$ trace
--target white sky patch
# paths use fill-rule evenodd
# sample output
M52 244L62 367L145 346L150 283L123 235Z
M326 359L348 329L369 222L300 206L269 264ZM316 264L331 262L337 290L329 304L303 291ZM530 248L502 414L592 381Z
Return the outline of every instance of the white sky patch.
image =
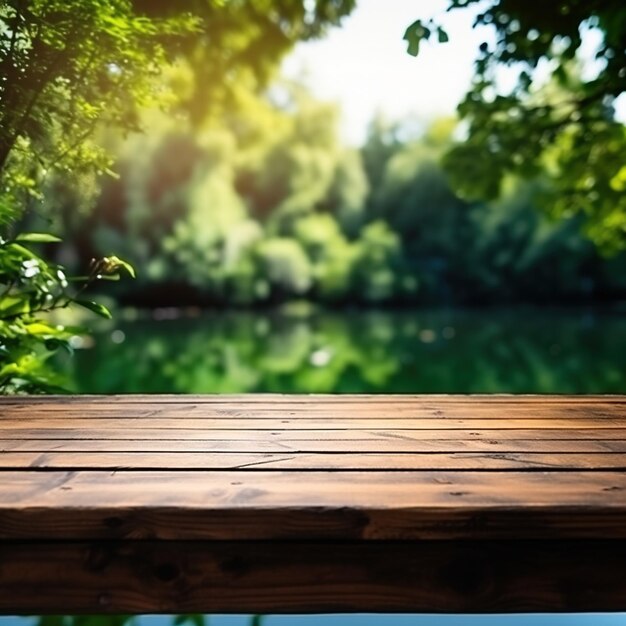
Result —
M356 9L343 23L341 27L331 30L324 39L298 44L293 52L284 61L283 72L288 78L304 80L318 99L340 103L342 111L342 137L350 145L360 145L365 138L368 124L378 111L391 120L409 118L422 121L454 114L457 105L468 89L473 73L473 65L480 42L493 42L493 31L490 27L471 28L477 8L446 13L447 0L359 0ZM403 37L406 28L417 18L425 19L437 16L450 37L448 44L423 43L417 58L408 55ZM586 60L598 49L598 31L585 36L580 56ZM504 68L497 74L502 91L512 85L517 75L515 68ZM626 98L623 94L616 102L617 119L626 123ZM592 61L586 69L588 73L598 72Z
M626 93L623 93L619 96L618 96L614 102L615 112L615 119L616 119L623 124L626 124Z
M368 123L378 110L391 119L408 117L427 119L453 114L457 104L468 88L473 72L473 62L479 45L488 35L486 28L472 30L473 13L462 11L444 14L446 0L360 0L353 14L344 20L342 27L333 30L322 40L299 44L283 64L283 73L290 78L304 79L318 98L339 102L343 110L342 131L344 139L352 144L360 144L364 138ZM406 28L416 19L429 17L440 14L451 41L445 44L424 43L417 58L408 55L403 37Z

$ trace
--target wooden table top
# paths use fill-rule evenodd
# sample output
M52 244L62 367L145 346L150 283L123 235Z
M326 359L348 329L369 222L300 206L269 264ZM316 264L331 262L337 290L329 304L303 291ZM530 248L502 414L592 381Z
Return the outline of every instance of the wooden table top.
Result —
M233 611L354 610L501 610L626 608L626 583L607 582L608 572L600 573L603 591L585 595L583 578L567 592L545 581L538 596L525 579L527 593L499 594L492 588L487 603L460 579L453 583L455 597L400 590L410 576L420 580L421 590L437 583L419 579L410 555L419 548L419 560L436 569L442 558L458 560L459 549L478 549L482 556L498 553L522 562L526 556L544 554L544 564L526 564L533 577L549 575L548 561L556 562L553 578L602 558L624 558L626 534L626 396L241 396L8 397L0 400L0 589L12 589L11 594L0 594L0 611L50 612L69 605L77 611L136 612L189 609ZM153 562L165 560L172 567L151 572L167 589L156 596L142 573L141 589L133 587L131 568L115 574L120 551L149 550ZM207 599L205 577L196 590L184 565L203 554L203 564L235 545L241 561L217 569L229 582L210 580L222 592ZM299 580L299 592L264 594L247 579L255 568L241 563L253 555L267 567L268 544L272 545L270 570L281 590L291 580ZM354 579L355 557L366 578L393 554L396 582L362 590ZM310 577L322 552L327 554L323 572L331 579L352 562L340 589L310 591ZM67 580L67 585L90 584L77 595L58 587L74 566L82 571ZM91 564L95 547L109 551L102 567ZM107 577L100 571L110 562L117 562ZM33 594L45 585L55 593ZM243 577L248 595L237 588ZM573 551L582 562L568 562ZM467 570L467 580L480 575Z

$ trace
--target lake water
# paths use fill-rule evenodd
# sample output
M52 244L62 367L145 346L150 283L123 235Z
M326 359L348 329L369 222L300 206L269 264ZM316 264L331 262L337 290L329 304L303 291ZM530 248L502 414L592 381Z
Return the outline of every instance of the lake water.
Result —
M101 325L65 366L76 390L83 393L240 393L244 392L329 393L626 393L626 310L554 310L521 308L515 310L378 312L374 311L313 312L308 311L204 313L161 310L148 316L130 312L118 314L115 321ZM626 614L606 615L458 616L409 615L397 616L267 616L261 623L267 626L342 626L626 626ZM114 623L101 620L42 624L27 618L0 618L0 626L101 626ZM252 626L251 616L210 616L206 626ZM173 626L175 619L169 616L142 616L131 626Z
M260 392L307 393L626 393L626 310L556 310L519 308L515 310L456 311L452 310L387 312L379 311L305 312L243 312L192 314L167 310L156 311L149 318L133 319L133 312L117 315L115 322L103 325L66 366L77 392L85 393L227 393Z

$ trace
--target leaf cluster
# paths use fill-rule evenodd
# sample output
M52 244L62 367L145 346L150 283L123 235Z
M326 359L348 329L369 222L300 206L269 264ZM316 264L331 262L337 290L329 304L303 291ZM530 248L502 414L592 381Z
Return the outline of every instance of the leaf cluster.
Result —
M626 5L620 0L563 0L539 4L522 0L449 0L448 11L463 10L474 11L476 27L486 27L486 38L478 51L473 82L458 110L467 127L467 138L451 149L444 161L458 190L468 199L493 198L499 195L506 177L512 173L527 178L545 177L551 180L553 193L545 197L544 208L555 217L582 215L587 232L604 251L614 252L626 247L626 199L620 188L620 173L626 148L626 132L623 124L616 120L613 105L616 98L626 91ZM419 20L409 27L406 34L410 53L417 54L420 42L430 39L440 28L433 19L424 22ZM592 63L581 58L585 35L595 31L600 41ZM517 77L512 89L504 91L499 80L503 66Z
M31 249L32 244L47 244L60 242L59 238L43 233L22 233L14 238L0 241L0 357L0 393L35 393L61 391L61 379L46 366L50 356L60 349L72 351L71 338L82 332L79 328L56 325L42 315L73 306L81 306L102 317L110 318L111 314L105 306L84 297L85 291L95 282L101 280L118 280L122 271L134 275L134 270L130 265L116 257L106 257L92 262L88 275L80 277L67 277L63 267L47 261Z
M78 170L108 171L110 163L105 150L89 140L97 127L110 126L129 132L140 129L140 110L153 106L172 107L175 101L179 109L200 123L211 109L230 104L240 83L261 85L271 77L280 59L298 40L318 36L329 26L336 23L354 7L354 0L317 0L312 3L289 0L184 0L177 2L134 0L7 0L0 8L0 175L4 180L10 156L14 169L19 163L19 152L28 157L19 169L21 177L37 181L52 168L70 174ZM191 67L193 77L188 93L180 93L166 79L166 69L182 61ZM25 188L21 179L11 184L14 189Z

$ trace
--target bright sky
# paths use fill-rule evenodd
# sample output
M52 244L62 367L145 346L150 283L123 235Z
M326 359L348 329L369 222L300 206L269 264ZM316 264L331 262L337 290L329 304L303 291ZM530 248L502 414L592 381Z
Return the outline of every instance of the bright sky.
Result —
M323 39L298 45L282 66L284 74L291 78L304 79L319 99L340 102L343 111L342 132L344 139L352 144L362 144L368 123L378 110L392 119L411 117L423 121L454 113L457 104L467 90L473 71L473 62L480 42L491 39L491 30L485 27L472 29L474 11L467 10L444 13L447 0L357 0L357 7L339 28L334 29ZM417 58L408 55L403 37L406 28L417 18L426 18L438 15L451 39L447 44L424 43ZM617 107L619 119L626 122L626 98L622 96ZM597 41L590 39L588 45L590 53Z
M341 28L334 29L322 40L299 44L285 62L282 70L289 78L304 78L316 96L322 99L340 102L343 110L343 135L351 143L360 143L364 137L367 124L378 110L393 119L410 116L425 120L452 113L468 86L472 73L472 63L479 44L484 40L485 31L472 31L472 17L469 11L460 11L443 17L451 41L444 45L434 43L424 44L417 59L408 55L403 37L406 28L416 19L442 14L447 3L443 0L358 0L357 8L343 23Z

